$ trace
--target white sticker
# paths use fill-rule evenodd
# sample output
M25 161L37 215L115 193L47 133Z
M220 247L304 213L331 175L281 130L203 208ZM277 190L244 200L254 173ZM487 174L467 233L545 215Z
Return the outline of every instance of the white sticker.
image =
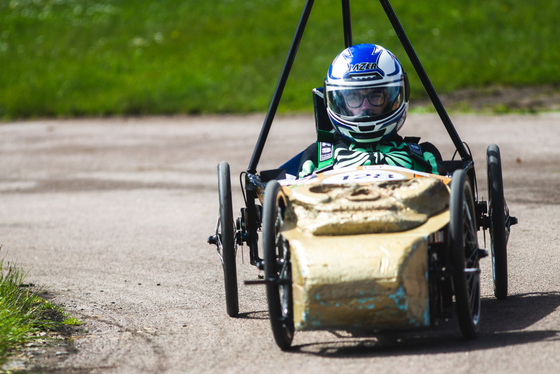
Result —
M352 171L333 175L322 180L322 183L327 184L356 183L361 183L385 181L397 180L401 180L406 179L405 175L393 171L379 170L356 170Z

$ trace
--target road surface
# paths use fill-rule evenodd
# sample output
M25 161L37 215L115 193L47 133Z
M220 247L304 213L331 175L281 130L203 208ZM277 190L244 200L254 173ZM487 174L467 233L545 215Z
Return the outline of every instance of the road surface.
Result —
M54 301L85 323L73 336L73 350L41 354L41 346L35 350L33 362L57 372L80 373L181 373L185 372L270 373L386 373L499 373L560 373L560 265L558 248L560 219L560 113L519 116L460 115L451 117L463 141L467 142L475 158L479 195L486 196L486 151L488 143L497 143L501 148L506 199L512 214L520 220L513 228L509 244L510 298L501 302L493 299L489 258L483 260L482 312L479 339L463 341L454 320L432 330L358 337L342 332L296 332L292 352L282 352L275 345L269 325L264 286L240 286L240 318L229 318L225 311L222 270L215 249L205 241L214 231L218 210L216 164L223 159L231 164L235 213L243 205L237 175L247 168L264 116L225 116L44 120L0 124L0 240L2 256L29 272L27 282L46 286ZM315 140L312 116L278 117L273 126L258 169L274 168ZM419 136L441 148L444 158L452 158L452 144L437 116L430 114L411 114L401 134ZM247 247L238 253L239 281L257 278L257 269L248 264Z

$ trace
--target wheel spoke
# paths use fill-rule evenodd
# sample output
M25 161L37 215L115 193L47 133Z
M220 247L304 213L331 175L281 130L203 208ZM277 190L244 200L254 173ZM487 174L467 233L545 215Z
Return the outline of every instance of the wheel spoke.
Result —
M217 252L223 267L223 258L222 254L223 250L222 236L221 229L220 220L221 222L220 217L219 217L216 224L215 230L215 234L212 239L215 239L215 243Z

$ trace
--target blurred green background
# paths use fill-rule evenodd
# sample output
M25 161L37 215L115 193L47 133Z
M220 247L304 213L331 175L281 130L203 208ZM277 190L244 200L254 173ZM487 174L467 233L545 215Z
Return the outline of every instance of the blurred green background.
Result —
M0 118L7 119L54 116L59 117L117 115L229 113L265 112L268 107L304 4L302 0L0 0ZM560 1L546 0L478 0L418 1L392 0L392 5L439 94L466 88L480 89L490 86L558 85L560 81L560 22L556 19L560 13ZM311 87L321 86L331 61L344 47L340 0L316 0L306 31L280 106L280 112L307 112L312 110ZM398 56L411 77L412 100L426 96L378 0L352 0L353 43L372 42L385 46Z

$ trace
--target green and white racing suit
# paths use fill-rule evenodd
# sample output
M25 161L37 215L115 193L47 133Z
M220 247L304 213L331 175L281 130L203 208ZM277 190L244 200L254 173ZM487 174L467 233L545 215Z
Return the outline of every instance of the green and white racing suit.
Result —
M423 150L418 143L419 138L405 138L395 135L389 139L369 145L353 143L348 143L337 137L331 142L318 142L311 145L305 150L300 163L298 178L308 176L314 172L318 172L352 166L375 165L387 165L404 167L410 169L434 174L438 174L437 159L440 153L432 146L430 150Z

